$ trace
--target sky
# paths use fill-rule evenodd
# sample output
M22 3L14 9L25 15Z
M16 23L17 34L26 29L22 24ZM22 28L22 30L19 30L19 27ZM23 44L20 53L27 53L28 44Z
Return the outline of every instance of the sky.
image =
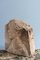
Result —
M40 0L0 0L0 49L5 49L5 24L7 24L11 19L15 19L14 18L23 20L24 22L30 24L32 26L34 35L35 47L35 49L39 49L40 47Z

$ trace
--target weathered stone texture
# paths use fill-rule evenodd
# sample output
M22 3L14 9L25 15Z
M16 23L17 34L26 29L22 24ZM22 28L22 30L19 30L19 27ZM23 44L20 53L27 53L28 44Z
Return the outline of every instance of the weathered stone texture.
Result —
M24 23L24 22L14 19L12 20L7 24L6 23L5 35L6 39L5 37L5 48L8 52L18 55L26 56L30 56L35 54L35 50L34 41L32 27L29 25Z

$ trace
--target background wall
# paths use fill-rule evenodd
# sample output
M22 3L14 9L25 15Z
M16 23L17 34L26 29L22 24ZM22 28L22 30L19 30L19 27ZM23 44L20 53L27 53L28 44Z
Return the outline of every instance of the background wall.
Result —
M18 18L21 19L32 26L33 28L34 33L34 37L35 41L36 49L39 48L40 48L40 0L0 0L0 49L5 49L5 42L4 31L5 33L4 28L5 24L10 20L14 18Z

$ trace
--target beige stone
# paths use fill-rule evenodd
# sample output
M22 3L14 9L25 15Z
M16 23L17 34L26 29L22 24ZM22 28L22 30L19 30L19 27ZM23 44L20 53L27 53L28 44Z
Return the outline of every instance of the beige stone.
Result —
M18 55L27 56L31 56L32 54L32 57L35 53L35 47L33 35L33 31L31 26L19 20L14 19L12 20L7 24L6 23L5 30L5 47L6 51L7 51L14 54Z

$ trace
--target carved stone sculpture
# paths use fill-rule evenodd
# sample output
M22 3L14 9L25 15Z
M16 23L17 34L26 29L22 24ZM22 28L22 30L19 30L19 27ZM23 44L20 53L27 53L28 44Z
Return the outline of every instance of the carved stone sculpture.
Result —
M35 54L35 48L33 35L33 31L31 26L21 21L14 19L12 20L7 24L6 23L5 30L5 47L6 51L7 51L14 54L19 55L26 56L30 56Z

